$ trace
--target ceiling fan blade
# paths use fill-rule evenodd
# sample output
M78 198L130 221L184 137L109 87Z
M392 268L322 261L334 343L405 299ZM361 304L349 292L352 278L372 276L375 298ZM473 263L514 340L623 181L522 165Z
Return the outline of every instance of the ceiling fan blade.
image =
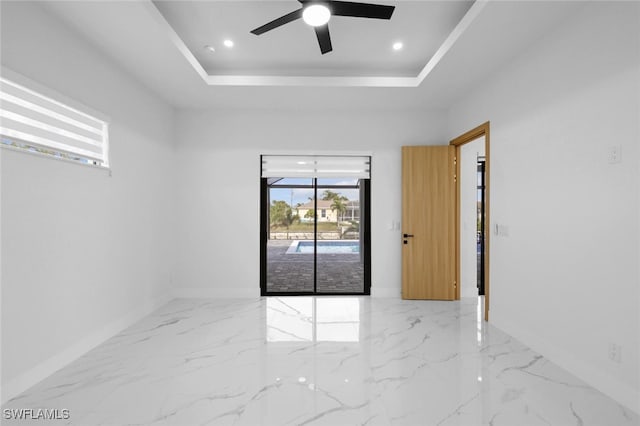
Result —
M328 24L321 26L315 27L315 30L320 48L323 55L327 53L332 51L332 45L329 31Z
M281 26L293 21L301 18L303 13L303 8L297 10L285 15L278 18L270 22L251 31L254 35L260 35L266 32L274 29Z
M362 3L334 0L328 2L333 15L339 16L360 17L365 18L390 19L394 11L395 6L382 5L366 3Z

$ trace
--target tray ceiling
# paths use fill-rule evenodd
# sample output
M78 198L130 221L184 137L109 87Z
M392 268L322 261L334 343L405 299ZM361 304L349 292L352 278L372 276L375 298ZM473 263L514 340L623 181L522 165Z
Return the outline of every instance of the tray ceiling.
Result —
M369 19L333 16L329 22L333 51L325 55L321 55L313 28L298 20L258 36L249 31L289 12L301 8L297 0L264 1L236 1L153 1L159 20L172 33L175 44L209 84L252 84L256 85L310 83L336 83L340 85L364 85L417 86L420 74L459 25L473 4L471 1L370 1L379 4L396 5L392 20ZM404 44L402 49L394 50L392 46L397 42ZM224 45L225 39L233 41L232 49Z

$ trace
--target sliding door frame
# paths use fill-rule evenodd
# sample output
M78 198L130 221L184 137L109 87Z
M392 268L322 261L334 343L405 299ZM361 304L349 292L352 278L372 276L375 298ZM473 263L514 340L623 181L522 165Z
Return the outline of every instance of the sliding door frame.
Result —
M267 290L267 268L268 264L267 249L270 234L269 211L270 207L268 178L261 178L260 201L260 290L261 296L332 296L371 295L371 210L370 206L371 184L370 179L360 179L364 200L360 200L360 217L362 233L360 241L364 264L363 285L363 292L317 292L317 272L318 268L317 261L317 210L318 188L348 188L355 189L359 186L343 185L318 185L317 178L313 178L314 202L316 216L314 222L314 280L313 291L307 292L275 292ZM295 188L294 184L285 188ZM307 188L309 186L297 186Z

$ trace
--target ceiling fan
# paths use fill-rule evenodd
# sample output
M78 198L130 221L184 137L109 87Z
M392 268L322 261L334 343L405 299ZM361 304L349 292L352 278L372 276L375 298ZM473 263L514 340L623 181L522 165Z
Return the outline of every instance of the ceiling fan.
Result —
M389 20L394 12L395 6L373 4L334 0L297 0L302 4L301 8L276 19L251 31L254 35L260 35L286 24L301 18L309 25L314 27L322 55L332 51L332 45L328 26L328 22L331 16L342 16L366 18L383 19Z

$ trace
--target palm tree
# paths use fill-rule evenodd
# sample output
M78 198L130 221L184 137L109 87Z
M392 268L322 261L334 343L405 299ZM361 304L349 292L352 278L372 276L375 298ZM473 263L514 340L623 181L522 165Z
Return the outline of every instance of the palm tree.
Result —
M328 201L329 200L333 200L339 198L344 198L337 193L327 189L323 193L322 200Z
M332 211L337 211L338 215L338 221L337 225L339 225L340 219L341 221L343 215L347 208L346 204L344 203L349 200L346 197L342 196L341 197L337 197L333 198L333 201L330 207Z

